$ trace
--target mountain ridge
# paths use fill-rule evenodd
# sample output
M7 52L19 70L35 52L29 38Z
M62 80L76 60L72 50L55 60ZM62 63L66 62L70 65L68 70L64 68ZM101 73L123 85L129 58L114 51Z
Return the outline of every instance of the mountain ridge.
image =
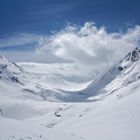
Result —
M25 69L26 64L22 65L21 63L20 67L18 64L14 63L8 62L8 60L1 55L0 54L1 61L2 59L0 66L0 78L7 81L10 80L17 87L16 83L19 84L20 90L26 93L27 94L31 94L34 96L40 96L43 100L52 101L62 100L63 101L79 101L89 101L88 97L89 98L96 96L103 93L104 94L109 92L105 90L105 87L111 82L118 76L119 76L120 74L122 79L126 79L123 77L126 77L129 71L134 67L135 67L136 63L139 62L140 56L140 50L139 48L135 48L134 50L130 52L125 56L123 60L122 60L116 65L109 69L106 73L101 75L97 78L92 81L91 81L84 83L80 83L70 82L65 79L61 77L61 74L56 74L56 75L52 73L52 76L48 76L51 75L51 72L47 73L44 71L46 73L42 74L40 73L36 74L31 72L26 72L27 68L31 69L28 67ZM139 79L140 75L138 71L131 75L133 78L130 80L128 78L124 81L133 81ZM46 71L47 70L51 71L51 67L46 67ZM40 70L45 68L45 63L40 69ZM53 83L58 84L58 88L57 86L53 86ZM35 63L33 66L37 67L36 66ZM112 89L116 91L116 88ZM31 64L29 66L32 66L32 62ZM66 69L64 67L64 69L62 72ZM56 69L56 70L61 72L61 71ZM38 66L41 67L41 65ZM37 79L39 78L40 80ZM33 79L35 80L30 80Z

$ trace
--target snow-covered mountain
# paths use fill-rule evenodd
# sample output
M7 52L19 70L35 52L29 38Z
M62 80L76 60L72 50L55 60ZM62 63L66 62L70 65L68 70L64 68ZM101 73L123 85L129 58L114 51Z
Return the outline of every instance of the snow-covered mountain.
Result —
M73 64L50 64L24 63L15 64L10 62L0 54L0 129L0 139L7 140L59 140L57 139L66 140L107 140L133 140L131 139L140 140L140 125L139 120L140 116L140 112L139 108L140 104L140 94L139 96L140 88L140 49L137 48L131 52L122 60L113 66L110 70L87 82L86 76L80 75L79 68ZM80 80L73 80L78 79Z
M19 66L14 63L8 62L8 61L4 56L0 55L0 79L4 81L6 81L19 82L18 79L18 75L22 73L22 70Z
M140 49L137 48L132 51L133 52L128 53L128 55L122 60L117 64L114 65L110 70L103 74L102 74L91 83L89 84L87 88L81 91L84 95L85 93L89 94L89 98L91 96L95 97L95 95L105 96L109 94L111 94L116 91L134 82L135 82L140 79Z
M75 65L71 64L48 64L28 63L20 63L18 64L9 62L6 58L1 55L0 74L0 80L1 78L0 84L3 82L4 86L8 84L20 91L25 96L38 99L38 100L53 101L58 101L63 100L63 98L67 92L71 91L78 91L83 89L87 87L87 85L91 82L77 82L70 80L74 77L82 80L85 77L83 77L76 73L76 74L70 71L79 71L77 67ZM5 90L6 92L7 88L6 86ZM3 91L4 93L4 88Z

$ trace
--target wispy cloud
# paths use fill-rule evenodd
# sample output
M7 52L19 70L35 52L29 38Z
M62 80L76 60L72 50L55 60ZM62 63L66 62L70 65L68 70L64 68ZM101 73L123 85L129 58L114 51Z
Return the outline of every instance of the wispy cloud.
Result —
M34 7L33 11L32 12L30 11L31 12L27 14L31 15L42 16L40 17L44 16L48 16L49 15L50 16L54 14L56 14L54 15L69 11L70 10L73 8L75 8L77 5L70 2L67 2L63 3L57 3L53 4L55 3L50 4L40 5L38 7Z
M41 36L30 34L16 34L15 36L6 38L0 39L0 48L4 48L11 47L19 46L19 47L23 45L26 45L34 43L38 44L41 38Z
M76 6L74 5L73 4L69 2L70 3L65 3L51 4L40 7L42 9L44 9L44 13L51 14L59 13L67 11L73 8L74 7Z

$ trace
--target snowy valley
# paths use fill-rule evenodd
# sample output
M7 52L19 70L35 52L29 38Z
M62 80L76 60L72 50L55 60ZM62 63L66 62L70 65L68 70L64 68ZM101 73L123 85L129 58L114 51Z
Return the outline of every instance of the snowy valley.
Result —
M132 51L122 60L113 66L107 71L101 74L98 74L89 72L87 75L81 75L79 67L72 63L62 63L46 64L26 62L14 63L8 61L4 56L0 55L0 140L133 140L140 140L140 125L139 121L140 115L140 72L140 49L137 48Z

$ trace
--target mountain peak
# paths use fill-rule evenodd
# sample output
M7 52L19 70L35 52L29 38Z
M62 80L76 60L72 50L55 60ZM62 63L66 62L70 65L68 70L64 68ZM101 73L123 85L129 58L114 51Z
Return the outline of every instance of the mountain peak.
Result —
M0 65L5 65L9 62L8 61L1 53L0 55Z
M136 47L133 51L129 52L127 56L126 55L125 60L133 62L138 61L140 57L140 49Z
M135 48L135 49L127 54L125 58L121 61L119 69L121 70L125 68L127 68L137 61L140 60L140 48Z

